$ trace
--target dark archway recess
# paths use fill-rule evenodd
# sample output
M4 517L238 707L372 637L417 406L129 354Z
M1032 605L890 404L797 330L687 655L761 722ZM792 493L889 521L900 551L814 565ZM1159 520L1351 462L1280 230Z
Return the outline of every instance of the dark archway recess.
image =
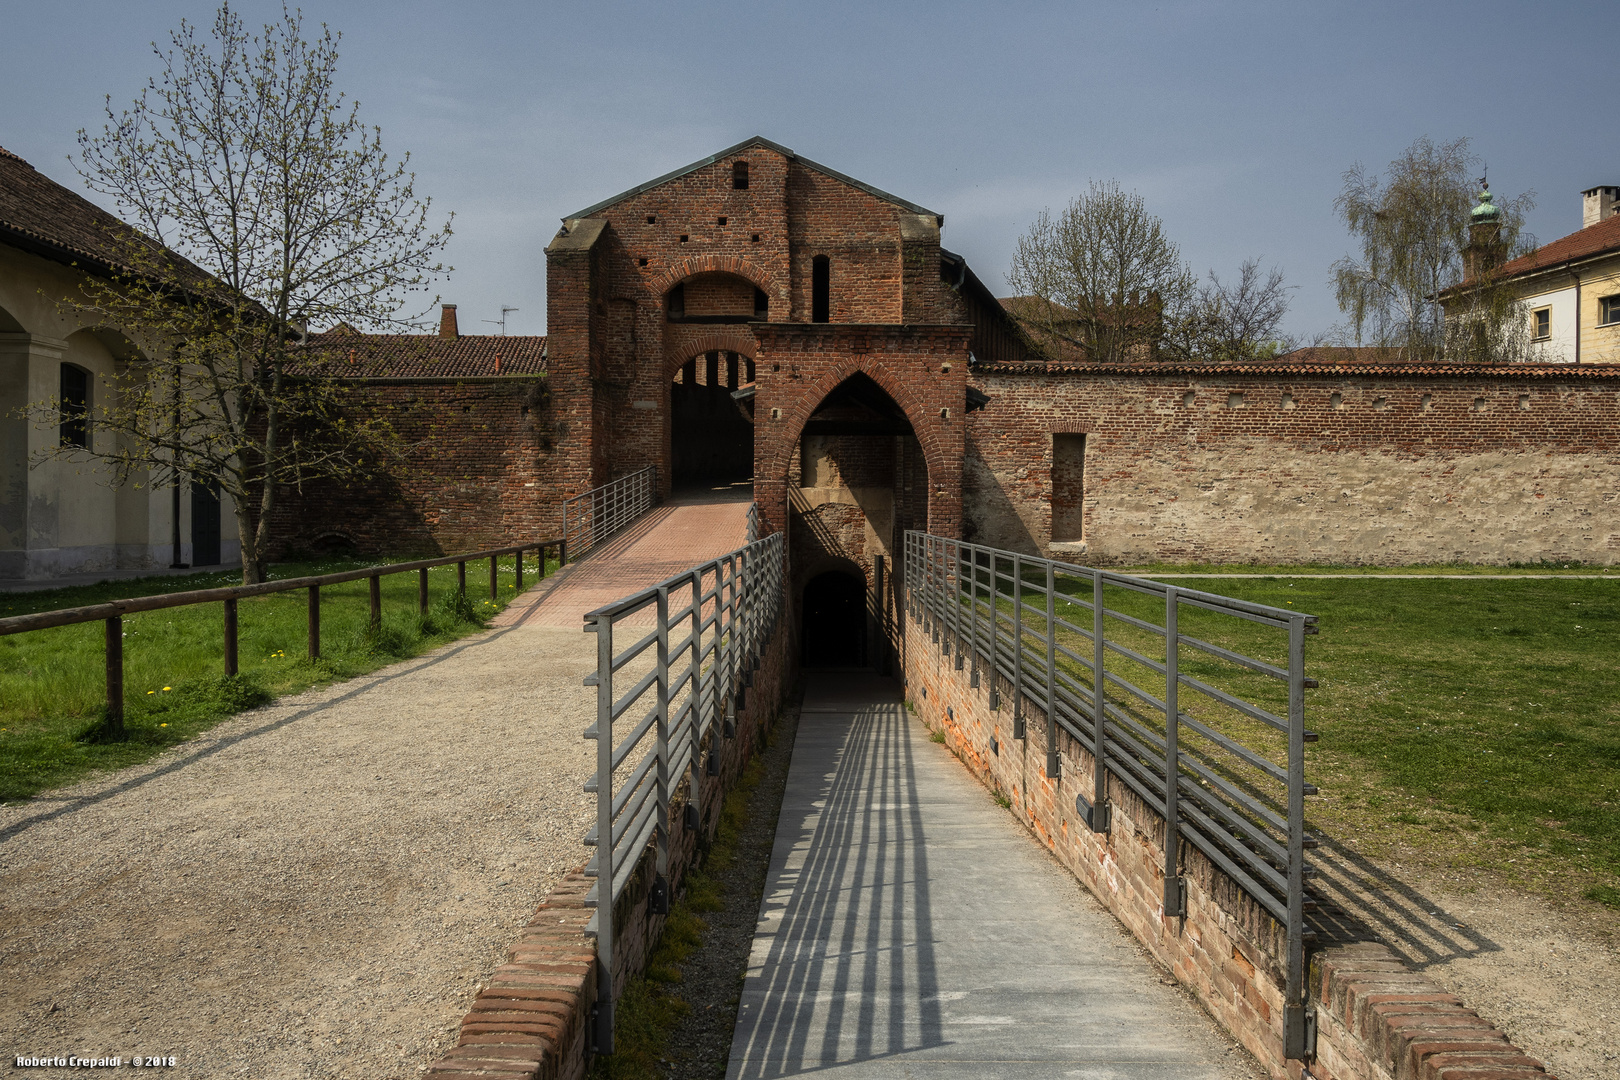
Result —
M680 378L671 385L672 453L672 479L675 485L745 482L753 477L754 428L732 395L737 386L746 379L747 358L733 353L710 353L685 365Z
M802 663L804 667L859 667L866 665L866 641L867 623L865 582L855 574L844 571L829 571L812 578L805 586L802 605Z

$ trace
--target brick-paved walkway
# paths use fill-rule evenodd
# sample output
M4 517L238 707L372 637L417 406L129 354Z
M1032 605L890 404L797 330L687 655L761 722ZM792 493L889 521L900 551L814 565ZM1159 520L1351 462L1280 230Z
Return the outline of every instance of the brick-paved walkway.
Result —
M581 629L583 614L739 547L745 542L747 513L752 500L751 486L737 485L707 490L681 492L555 578L509 606L494 624Z

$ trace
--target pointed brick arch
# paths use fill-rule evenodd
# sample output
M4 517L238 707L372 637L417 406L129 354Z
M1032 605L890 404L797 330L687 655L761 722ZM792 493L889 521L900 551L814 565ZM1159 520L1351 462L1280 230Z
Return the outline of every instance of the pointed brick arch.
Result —
M651 280L650 287L654 295L661 297L679 282L702 273L726 273L745 278L765 292L773 303L788 303L787 287L762 266L743 256L708 254L685 257L675 261Z
M856 373L866 374L883 389L910 420L928 471L928 529L943 535L958 535L961 522L961 481L964 434L965 370L943 371L939 364L958 348L965 362L966 342L964 332L959 343L932 342L920 348L887 352L853 352L817 366L820 370L803 381L760 370L761 393L755 399L756 450L755 455L756 499L770 529L780 528L787 511L787 476L792 454L812 413L837 386ZM759 361L769 367L776 352Z

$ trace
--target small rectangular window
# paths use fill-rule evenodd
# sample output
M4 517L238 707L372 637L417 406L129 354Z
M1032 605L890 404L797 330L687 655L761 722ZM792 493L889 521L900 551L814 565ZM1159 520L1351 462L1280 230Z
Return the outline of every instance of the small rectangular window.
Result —
M749 164L745 159L733 162L733 188L737 190L746 190L749 186Z
M1538 340L1544 340L1550 338L1550 308L1541 308L1533 311L1532 315L1533 323L1533 339Z
M824 255L814 256L812 268L812 322L825 323L830 321L830 262L828 257Z
M1599 298L1599 325L1608 325L1620 323L1620 294Z
M1052 439L1051 504L1052 509L1051 538L1052 542L1081 542L1084 538L1085 463L1086 438L1084 434L1054 433Z
M84 369L71 364L61 364L60 369L59 411L60 415L60 445L88 448L89 408L89 373Z

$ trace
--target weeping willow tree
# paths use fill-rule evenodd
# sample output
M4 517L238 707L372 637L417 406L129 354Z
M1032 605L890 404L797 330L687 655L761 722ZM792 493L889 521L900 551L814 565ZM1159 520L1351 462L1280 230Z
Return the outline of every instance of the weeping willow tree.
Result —
M1396 350L1407 361L1446 356L1451 359L1518 360L1527 345L1514 299L1494 271L1501 263L1534 248L1534 240L1523 231L1525 214L1535 205L1532 192L1496 204L1489 258L1469 258L1480 252L1470 231L1480 163L1465 137L1438 145L1426 136L1418 139L1390 164L1386 175L1368 172L1360 163L1347 172L1334 208L1362 247L1359 257L1347 255L1332 266L1338 304L1349 317L1357 342ZM1446 308L1454 312L1449 328Z
M417 198L407 158L393 162L383 149L380 130L361 123L359 108L336 89L337 35L325 27L307 41L300 13L288 11L253 34L227 3L217 11L209 34L182 20L167 50L154 47L160 69L127 110L115 111L108 99L106 126L98 135L80 131L79 172L92 189L110 198L131 227L110 238L119 256L113 275L88 279L69 302L83 319L117 327L142 347L143 359L123 366L96 397L88 420L110 437L91 440L94 448L52 447L46 454L91 455L115 483L207 483L231 497L241 538L244 581L260 581L279 489L318 478L363 479L401 448L386 423L352 410L328 363L306 346L304 327L340 325L377 332L417 326L412 300L448 269L437 261L451 230L429 225L430 200Z

